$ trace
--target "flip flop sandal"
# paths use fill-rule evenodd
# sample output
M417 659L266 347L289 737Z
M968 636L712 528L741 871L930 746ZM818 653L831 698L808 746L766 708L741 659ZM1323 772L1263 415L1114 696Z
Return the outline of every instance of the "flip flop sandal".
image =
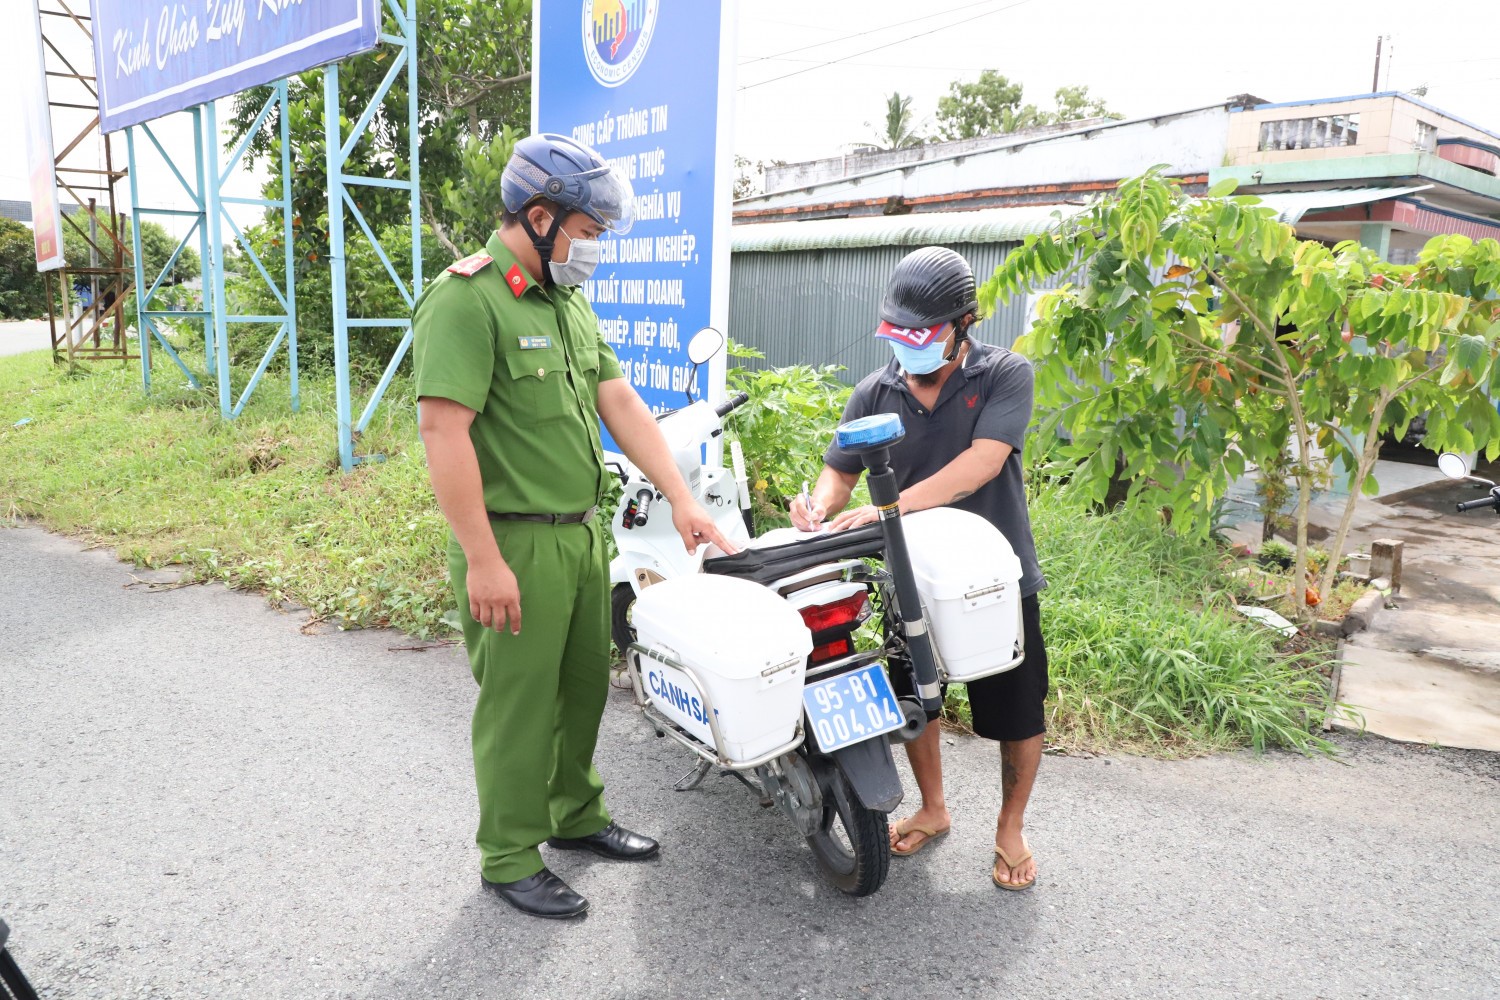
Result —
M997 844L994 849L998 857L992 872L992 879L996 885L1005 890L1018 891L1031 887L1036 881L1035 874L1030 880L1020 883L1005 882L1000 879L1002 862L1007 869L1015 869L1033 856L1023 835L1023 855L1013 859L1002 849Z
M951 828L934 829L922 827L911 823L909 817L894 824L898 842L911 833L919 833L923 835L923 839L917 842L915 846L903 851L896 845L891 846L891 855L898 857L909 857L917 853L933 841L947 834Z

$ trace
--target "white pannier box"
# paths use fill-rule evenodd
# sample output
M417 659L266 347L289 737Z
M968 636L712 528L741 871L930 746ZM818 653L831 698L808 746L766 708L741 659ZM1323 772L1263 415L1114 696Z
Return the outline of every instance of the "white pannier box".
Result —
M1000 673L1017 665L1015 647L1021 636L1021 563L1003 534L980 515L942 506L902 516L901 520L917 583L940 659L941 679L958 683Z
M631 618L639 644L692 669L702 681L705 692L684 672L649 656L637 656L645 698L667 718L732 762L750 761L791 741L803 712L801 696L806 662L812 650L812 637L796 610L766 587L741 579L700 574L661 581L639 592ZM717 747L709 723L710 711L715 715L725 746Z

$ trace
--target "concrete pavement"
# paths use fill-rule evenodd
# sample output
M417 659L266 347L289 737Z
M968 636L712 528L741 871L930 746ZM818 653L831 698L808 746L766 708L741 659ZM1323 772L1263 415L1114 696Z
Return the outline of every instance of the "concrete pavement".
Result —
M690 763L672 743L654 738L621 692L606 711L598 756L617 818L663 838L662 859L635 866L554 854L555 869L594 901L591 915L576 925L528 920L479 892L467 726L474 688L459 650L393 651L419 643L385 632L301 634L302 619L214 585L150 592L108 554L26 527L0 531L0 913L13 926L12 949L47 998L737 997L1493 997L1500 978L1500 766L1494 756L1341 737L1342 761L1234 754L1185 762L1047 757L1034 799L1029 836L1042 870L1034 891L1003 894L987 881L999 762L993 744L956 736L945 749L955 832L916 858L898 862L878 896L852 901L825 887L790 824L726 778L684 795L669 790Z
M1458 515L1453 505L1485 495L1474 484L1449 482L1434 466L1382 460L1375 469L1382 495L1357 501L1345 552L1368 551L1376 539L1396 539L1404 542L1404 567L1401 592L1365 631L1346 643L1338 698L1352 708L1340 725L1402 741L1500 752L1500 519L1488 510ZM1255 484L1247 477L1231 491L1242 501L1232 506L1231 539L1259 547L1261 525L1258 513L1249 506ZM1320 545L1336 531L1347 497L1331 493L1316 494L1309 525ZM1480 473L1500 479L1500 467L1490 467Z
M1361 502L1350 545L1367 549L1373 539L1402 539L1404 551L1401 591L1389 608L1376 616L1369 630L1352 637L1345 648L1339 698L1358 707L1361 722L1372 731L1394 739L1500 752L1500 518L1487 509L1459 515L1454 504L1484 496L1474 485L1443 480L1377 501Z

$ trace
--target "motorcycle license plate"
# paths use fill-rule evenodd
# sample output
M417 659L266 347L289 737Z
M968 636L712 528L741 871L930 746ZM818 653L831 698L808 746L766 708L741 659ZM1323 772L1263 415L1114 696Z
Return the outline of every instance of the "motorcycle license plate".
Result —
M872 665L807 685L803 690L803 699L811 730L821 751L830 752L900 728L904 719L888 678L879 664Z

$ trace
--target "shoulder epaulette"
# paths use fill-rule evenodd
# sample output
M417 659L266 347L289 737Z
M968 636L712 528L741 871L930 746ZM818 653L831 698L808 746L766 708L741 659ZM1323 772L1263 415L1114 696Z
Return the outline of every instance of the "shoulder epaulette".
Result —
M493 257L485 252L479 252L459 260L447 268L447 272L466 277L470 277L477 273L486 266L493 262Z

